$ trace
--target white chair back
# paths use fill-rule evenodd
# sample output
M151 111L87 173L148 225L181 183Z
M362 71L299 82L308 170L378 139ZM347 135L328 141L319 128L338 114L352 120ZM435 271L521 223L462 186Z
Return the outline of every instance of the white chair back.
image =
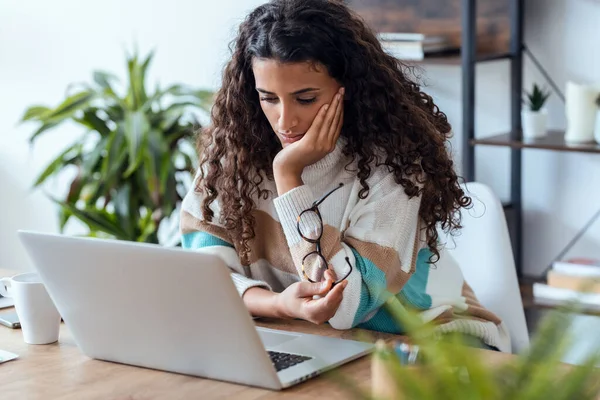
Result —
M510 333L513 353L521 352L529 346L529 338L508 229L503 208L498 198L487 185L475 182L462 185L464 191L473 199L473 207L462 211L462 222L463 228L457 236L450 238L440 230L440 240L446 243L446 248L461 268L466 281L472 288L481 304L504 321Z

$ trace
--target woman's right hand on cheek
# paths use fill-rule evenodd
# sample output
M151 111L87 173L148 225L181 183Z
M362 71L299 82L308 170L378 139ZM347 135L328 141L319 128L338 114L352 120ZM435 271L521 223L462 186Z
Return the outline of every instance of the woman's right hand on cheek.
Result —
M280 314L285 318L299 318L316 324L320 324L324 323L333 317L338 309L343 297L343 289L347 286L347 281L342 282L331 288L332 281L328 279L327 281L316 283L304 281L294 283L278 294L277 305ZM317 299L313 299L314 295L322 296Z
M343 101L344 89L340 88L330 104L323 105L317 114L306 134L297 142L290 144L279 152L276 156L273 162L273 169L277 176L286 173L300 175L306 166L313 164L323 158L334 150L340 133L343 122Z

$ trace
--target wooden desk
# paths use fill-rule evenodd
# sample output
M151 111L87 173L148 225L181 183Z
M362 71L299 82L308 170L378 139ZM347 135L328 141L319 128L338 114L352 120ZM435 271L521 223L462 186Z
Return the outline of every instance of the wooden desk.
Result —
M305 399L325 398L330 399L349 399L349 393L325 375L280 392L266 390L228 383L90 359L81 353L67 328L63 323L58 343L47 345L28 345L23 342L21 331L0 326L0 349L16 353L21 358L0 365L0 391L2 399L66 399L70 400L91 399L147 400L154 399ZM338 331L326 325L318 326L302 321L286 321L262 320L256 324L264 327L346 338L356 338L360 330ZM369 388L371 380L370 357L366 356L336 369L363 387ZM484 354L487 361L494 364L510 360L511 355L473 349ZM370 332L374 338L399 338L394 335ZM0 269L0 277L14 275Z

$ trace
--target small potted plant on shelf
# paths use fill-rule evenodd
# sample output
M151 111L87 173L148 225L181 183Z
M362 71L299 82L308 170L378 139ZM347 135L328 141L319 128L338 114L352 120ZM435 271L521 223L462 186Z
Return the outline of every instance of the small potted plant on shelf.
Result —
M531 139L540 138L546 136L547 128L547 112L544 107L545 103L551 93L543 90L535 83L531 92L526 92L524 101L526 107L522 111L523 139Z

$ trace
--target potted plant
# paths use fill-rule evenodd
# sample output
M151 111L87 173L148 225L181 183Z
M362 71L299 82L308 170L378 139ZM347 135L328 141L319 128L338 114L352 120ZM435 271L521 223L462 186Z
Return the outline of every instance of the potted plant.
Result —
M448 336L444 341L434 334L433 326L422 323L417 313L406 309L393 297L385 306L395 320L405 328L410 345L402 345L410 350L406 353L401 353L391 344L378 341L372 360L372 371L371 388L359 387L341 374L332 375L356 398L379 400L406 399L428 400L439 399L452 400L456 399L489 400L517 399L524 400L542 400L597 399L600 392L597 367L600 363L600 353L596 350L589 353L582 365L570 366L560 362L572 340L569 330L579 306L571 303L552 311L543 318L528 350L502 363L492 365L483 359L484 354L466 346L461 336Z
M522 117L523 139L531 139L540 138L546 136L547 126L547 112L544 106L551 92L544 91L535 83L531 92L525 94L525 99L524 99L526 107L522 111Z
M42 185L48 178L70 170L75 170L67 192L63 198L52 198L60 206L59 225L61 233L72 216L89 227L89 235L134 241L159 243L158 228L175 210L185 194L192 169L196 167L197 159L194 143L195 129L200 127L195 112L210 112L213 93L178 84L163 89L157 85L153 91L147 91L146 75L153 56L152 52L141 60L135 53L126 57L127 81L125 87L121 86L118 78L110 73L94 71L92 82L69 87L66 99L54 108L38 105L28 107L21 121L37 122L37 128L30 137L30 143L66 121L72 121L83 128L81 135L49 164L34 183L34 188ZM171 235L171 239L177 244L178 236Z

